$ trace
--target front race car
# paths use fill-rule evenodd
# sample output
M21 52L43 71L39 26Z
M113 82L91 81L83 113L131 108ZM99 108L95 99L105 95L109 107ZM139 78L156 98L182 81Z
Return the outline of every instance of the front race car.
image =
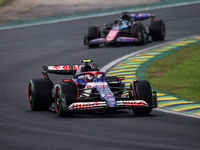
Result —
M124 100L120 100L119 98L115 97L108 84L106 83L108 82L90 82L86 84L84 89L81 93L80 95L80 99L84 99L85 100L87 99L91 102L77 102L73 103L68 107L70 111L71 110L92 109L115 108L117 109L120 108L132 108L140 106L142 107L146 107L149 105L143 100L133 100L124 98ZM120 87L115 87L118 88ZM92 97L92 101L91 99Z
M34 79L30 81L29 86L29 105L32 110L44 110L49 109L53 111L56 111L59 116L68 115L81 112L84 110L96 110L101 111L108 110L127 109L131 109L136 114L147 114L151 112L153 108L157 107L156 91L152 93L151 87L148 81L144 80L135 80L130 83L130 88L126 88L123 82L124 78L115 76L106 76L104 72L100 71L96 68L91 68L94 65L88 64L88 60L84 66L80 65L65 65L45 66L43 74L45 78L43 79ZM73 71L74 77L70 79L63 79L61 83L55 84L52 82L47 74L49 73L60 74L71 74ZM79 69L82 67L88 70L83 70L78 73L74 74L74 71Z

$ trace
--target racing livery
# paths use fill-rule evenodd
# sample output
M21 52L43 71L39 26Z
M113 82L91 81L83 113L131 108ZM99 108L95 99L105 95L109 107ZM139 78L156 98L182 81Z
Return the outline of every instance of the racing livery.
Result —
M93 26L89 27L87 32L84 38L84 45L86 45L90 47L97 47L101 44L112 44L121 43L119 44L128 43L134 43L145 44L149 41L149 37L151 37L151 39L155 41L158 40L164 40L165 38L166 31L165 30L165 24L163 20L156 20L156 18L154 14L148 13L144 13L132 14L128 12L123 12L122 15L121 19L117 20L112 23L104 24L102 29L100 32L100 28L97 26ZM151 19L150 25L145 25L141 23L141 21Z
M99 70L96 64L89 64L90 60L83 60L84 65L57 65L43 66L44 72L42 72L44 78L40 79L36 79L30 80L28 88L28 94L29 106L33 111L38 110L45 110L49 109L53 111L56 111L59 116L67 115L71 115L75 112L86 110L94 110L103 111L111 109L117 110L118 109L132 109L135 114L147 114L151 112L153 108L157 107L157 103L156 92L152 92L151 87L148 81L144 80L133 80L130 84L130 88L125 88L125 84L121 81L125 79L123 77L111 76L106 76L104 72L100 71ZM49 77L48 73L54 74L69 75L73 75L73 77L69 79L63 79L61 83L55 84L51 81Z

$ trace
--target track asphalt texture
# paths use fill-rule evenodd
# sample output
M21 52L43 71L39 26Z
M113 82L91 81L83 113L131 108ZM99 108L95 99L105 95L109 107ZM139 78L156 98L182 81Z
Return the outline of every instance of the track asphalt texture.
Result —
M142 80L143 78L144 80L144 72L147 66L147 65L161 57L181 48L187 46L194 44L200 43L200 36L195 36L195 37L165 45L166 46L158 47L158 48L143 52L133 56L127 59L122 61L115 66L107 72L108 77L109 76L122 76L126 79L123 81L128 89L129 85L130 87L130 82L135 79L137 78ZM157 93L158 97L158 107L163 108L174 111L191 114L200 116L200 103L178 97L174 95L171 95L167 93L162 93L164 92L160 91ZM153 89L157 92L159 90Z
M1 69L0 80L0 99L1 103L0 112L0 141L1 149L17 150L26 149L32 150L57 149L93 149L98 150L107 149L111 150L124 149L131 149L168 150L198 150L200 146L199 138L200 134L200 123L199 119L170 114L155 110L148 116L135 116L132 111L126 110L122 110L115 113L97 114L76 114L73 118L59 117L54 113L48 112L31 112L28 105L27 90L29 80L33 78L42 78L41 72L43 65L56 64L77 63L83 59L92 59L98 64L100 68L122 56L147 48L197 34L200 35L200 23L199 12L200 4L191 5L147 11L157 15L158 19L163 18L166 23L167 29L167 36L165 41L161 42L151 42L144 46L105 47L90 49L83 46L83 36L88 26L95 24L99 25L117 19L119 15L114 15L63 22L23 28L4 30L0 30L0 65Z

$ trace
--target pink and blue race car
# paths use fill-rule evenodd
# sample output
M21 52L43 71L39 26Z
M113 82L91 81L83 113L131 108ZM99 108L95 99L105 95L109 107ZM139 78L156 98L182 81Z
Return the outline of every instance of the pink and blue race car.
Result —
M147 43L150 39L150 36L153 41L160 41L165 39L166 31L165 24L163 20L156 20L156 16L150 13L144 13L132 14L128 12L123 12L121 18L121 19L117 20L112 23L104 24L102 30L97 26L93 26L89 27L86 34L85 33L84 41L84 45L86 45L90 47L99 47L100 44L120 44L137 43L143 45ZM146 20L150 18L150 25L143 25L145 24L140 21Z
M70 115L86 110L100 111L124 109L131 109L136 114L147 114L151 112L153 108L157 108L157 103L156 92L152 91L151 87L148 81L144 80L133 80L130 84L130 88L125 88L125 84L121 81L125 79L123 77L111 76L106 76L104 72L98 70L97 65L88 63L92 60L83 60L84 65L55 65L43 66L44 71L43 74L44 78L38 79L34 79L30 80L28 88L28 95L29 105L32 111L44 110L48 110L55 111L59 116ZM59 74L64 76L61 83L54 84L50 78L48 74ZM73 77L68 79L67 80L65 75L73 75Z

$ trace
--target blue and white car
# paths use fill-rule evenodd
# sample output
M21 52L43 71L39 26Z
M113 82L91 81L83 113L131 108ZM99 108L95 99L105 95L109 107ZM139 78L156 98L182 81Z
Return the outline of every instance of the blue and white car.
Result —
M97 47L101 44L112 44L121 43L119 44L128 43L133 43L146 44L149 40L150 38L155 41L158 40L164 40L166 35L165 24L163 20L156 20L156 18L154 14L148 13L142 13L134 14L127 12L123 12L120 20L117 20L112 23L104 24L102 30L97 26L93 26L89 27L86 34L85 33L84 41L84 45L86 45L90 47ZM145 25L141 23L141 21L151 19L150 25Z
M28 95L29 105L32 111L41 110L49 110L56 111L59 116L68 115L74 114L74 112L80 112L84 110L94 110L103 111L111 109L115 110L120 109L131 109L136 114L147 114L151 112L153 108L157 107L157 103L156 92L152 92L151 87L148 81L144 80L133 80L130 84L130 88L125 88L125 84L121 81L125 79L123 77L111 76L106 76L104 72L98 70L97 65L89 64L90 60L83 60L84 65L55 65L43 66L44 70L43 74L44 78L40 79L36 79L30 80L28 88ZM73 75L73 77L69 79L62 79L62 83L55 84L51 81L48 75L49 73L54 74L70 75L69 74Z

